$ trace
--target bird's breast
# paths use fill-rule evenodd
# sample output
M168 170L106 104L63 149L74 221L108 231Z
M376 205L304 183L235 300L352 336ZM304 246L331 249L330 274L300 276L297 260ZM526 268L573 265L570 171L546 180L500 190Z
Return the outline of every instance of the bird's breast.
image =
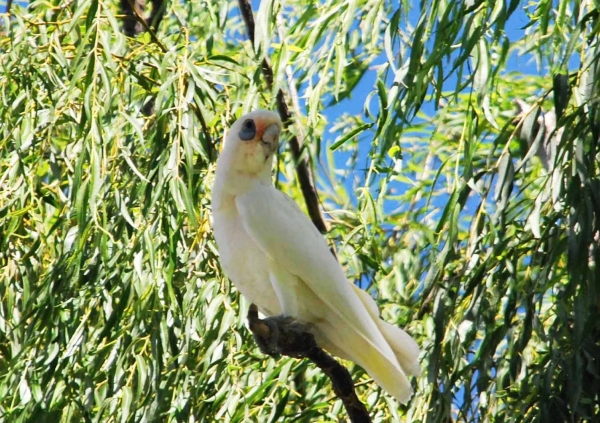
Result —
M214 233L220 256L221 264L226 274L245 298L258 306L263 313L269 315L275 315L280 314L280 308L278 300L271 284L268 272L267 257L245 229L237 209L233 206L213 212Z

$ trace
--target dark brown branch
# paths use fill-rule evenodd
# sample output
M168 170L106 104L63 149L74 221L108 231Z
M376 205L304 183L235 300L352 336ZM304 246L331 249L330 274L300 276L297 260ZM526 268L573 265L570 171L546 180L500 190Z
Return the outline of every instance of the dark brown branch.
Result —
M166 49L157 37L156 32L164 16L166 9L166 5L164 0L152 0L152 10L148 18L144 18L146 6L146 0L121 0L121 8L123 16L123 32L130 37L134 37L147 30L153 40L164 52ZM154 115L155 101L154 95L142 108L142 113L146 116Z
M307 208L310 217L313 223L321 233L326 233L328 229L321 211L318 196L310 169L308 161L305 157L302 157L302 140L297 136L292 136L289 141L290 146L294 160L296 164L296 172ZM246 26L249 38L255 48L255 25L251 5L248 0L239 0L239 5L242 16ZM288 107L283 90L279 89L276 95L278 111L285 129L292 125L292 116ZM269 88L272 89L274 84L274 76L273 71L266 57L261 64L262 72Z
M138 17L143 15L145 11L145 0L121 0L121 8L124 16L123 21L123 31L127 36L132 37L142 33L144 30L144 26Z
M164 17L166 10L166 3L162 0L151 0L152 6L152 10L150 16L146 20L147 25L155 32L160 25Z
M317 345L312 334L307 331L305 326L298 323L289 318L281 317L271 317L263 320L258 317L258 310L256 305L252 304L249 309L247 316L250 328L258 345L263 353L276 356L280 354L296 358L308 358L328 376L332 383L334 392L342 401L351 421L355 423L370 423L371 419L365 407L357 397L351 376L347 369L339 363Z
M156 31L164 16L166 9L163 0L152 0L153 8L150 17L146 18L143 16L145 11L146 0L121 0L121 6L124 17L123 19L124 23L123 31L128 36L135 36L145 31L149 32L152 41L160 47L163 52L166 52L166 48L160 41L156 35Z
M124 18L124 29L125 34L132 37L140 34L146 30L156 31L163 19L166 9L166 5L164 0L151 0L152 6L152 10L148 18L144 18L146 6L146 0L121 0L121 7Z
M245 24L248 34L248 36L253 46L254 46L255 42L255 25L253 15L252 7L250 2L243 0L239 0L239 5L241 14Z

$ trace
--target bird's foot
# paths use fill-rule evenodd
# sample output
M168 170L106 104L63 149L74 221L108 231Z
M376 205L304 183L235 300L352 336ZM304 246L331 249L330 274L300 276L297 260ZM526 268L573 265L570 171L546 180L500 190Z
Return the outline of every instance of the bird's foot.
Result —
M260 322L267 327L267 330L262 333L253 332L254 339L262 353L269 355L275 358L278 358L280 354L277 343L279 338L279 329L276 321L267 318Z
M301 323L288 316L275 316L264 319L259 319L256 306L252 305L249 310L248 315L250 330L253 332L254 338L262 353L277 357L280 355L285 355L298 358L305 357L308 351L316 345L313 336L309 331L310 325Z

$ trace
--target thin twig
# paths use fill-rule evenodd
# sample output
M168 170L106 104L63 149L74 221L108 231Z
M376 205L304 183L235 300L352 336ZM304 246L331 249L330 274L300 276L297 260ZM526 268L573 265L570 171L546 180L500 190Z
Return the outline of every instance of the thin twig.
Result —
M302 140L295 135L290 138L289 142L293 157L296 164L296 171L301 190L307 207L308 213L313 223L321 233L326 233L328 229L325 221L321 212L318 196L308 162L306 158L302 156ZM255 25L251 5L248 0L239 0L239 5L242 16L246 26L249 38L255 48ZM279 89L276 96L278 111L284 126L287 130L292 124L292 116L286 101L285 95L282 89ZM265 57L261 64L262 72L269 88L272 89L274 84L274 76L272 68Z
M254 337L262 352L271 355L284 355L296 358L308 358L328 376L332 383L334 392L342 401L352 423L370 423L371 419L365 406L361 403L356 394L351 376L347 369L317 345L312 334L308 332L304 326L284 317L273 317L262 320L258 316L258 310L256 305L252 304L249 309L247 317L250 329L253 333Z

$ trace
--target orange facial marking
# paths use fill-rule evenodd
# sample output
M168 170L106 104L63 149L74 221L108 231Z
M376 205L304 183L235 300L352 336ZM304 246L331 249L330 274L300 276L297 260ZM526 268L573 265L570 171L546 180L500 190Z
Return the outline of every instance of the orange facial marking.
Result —
M264 131L268 125L262 120L260 119L255 119L256 131L257 129L256 139L262 139L262 138Z

